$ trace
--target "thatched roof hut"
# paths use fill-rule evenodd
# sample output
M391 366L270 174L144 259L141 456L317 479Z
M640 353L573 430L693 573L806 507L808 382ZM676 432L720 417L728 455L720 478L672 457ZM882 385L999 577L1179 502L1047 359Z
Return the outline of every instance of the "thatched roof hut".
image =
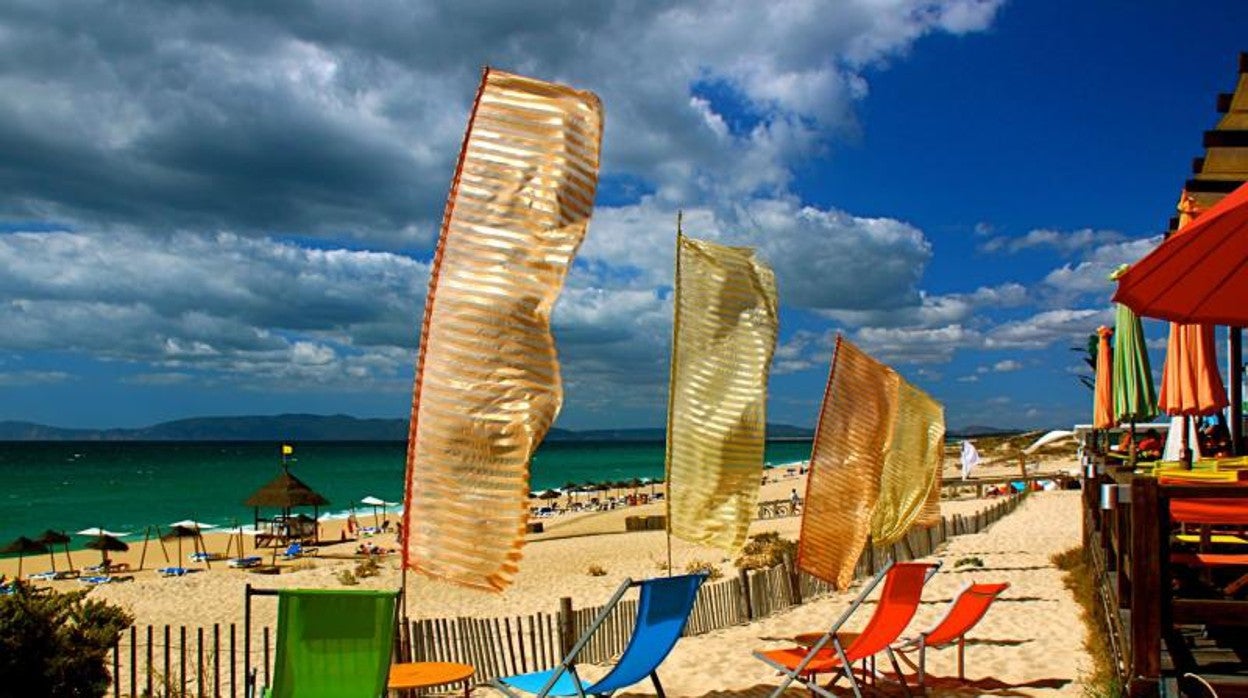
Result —
M268 544L281 545L293 540L315 539L317 535L316 526L320 506L330 505L330 501L290 473L284 463L282 472L273 480L260 488L244 501L244 505L254 507L256 529L264 532L256 537L257 546ZM312 518L305 521L293 519L290 512L293 507L310 507L315 511ZM270 519L262 519L259 512L261 507L281 509L281 515Z

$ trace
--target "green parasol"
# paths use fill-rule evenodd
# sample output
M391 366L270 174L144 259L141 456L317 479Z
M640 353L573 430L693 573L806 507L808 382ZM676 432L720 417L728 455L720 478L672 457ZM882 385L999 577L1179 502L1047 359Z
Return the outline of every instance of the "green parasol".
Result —
M1129 422L1132 433L1130 461L1134 466L1135 454L1134 424L1138 421L1149 420L1157 414L1157 400L1141 320L1127 305L1118 304L1116 312L1113 359L1113 409L1116 420Z

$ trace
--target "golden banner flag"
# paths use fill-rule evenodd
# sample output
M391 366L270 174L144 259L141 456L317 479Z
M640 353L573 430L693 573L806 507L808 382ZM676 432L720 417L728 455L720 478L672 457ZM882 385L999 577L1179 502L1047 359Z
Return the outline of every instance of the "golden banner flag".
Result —
M873 359L839 335L813 447L799 543L798 568L843 590L852 580L854 568L868 538L874 545L888 545L904 536L914 525L930 525L939 519L940 472L943 462L944 419L941 405L900 377L893 369Z
M559 369L549 316L589 223L596 189L602 129L602 107L595 94L486 68L479 89L448 198L427 294L409 429L405 494L403 564L412 570L461 585L499 591L511 583L520 558L527 517L530 459L555 419L563 400Z
M668 519L671 533L684 540L734 551L743 546L750 522L755 518L758 487L763 465L767 381L777 336L777 296L773 272L749 248L730 247L678 235L678 246L667 452Z

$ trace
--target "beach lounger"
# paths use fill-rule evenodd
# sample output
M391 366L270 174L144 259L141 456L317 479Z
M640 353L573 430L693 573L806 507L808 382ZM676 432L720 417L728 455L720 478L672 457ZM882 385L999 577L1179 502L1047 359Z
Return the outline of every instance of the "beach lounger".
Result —
M956 595L944 614L933 627L893 645L893 649L901 659L917 672L919 687L924 688L926 680L926 666L925 655L928 648L942 648L956 642L958 647L957 666L959 682L964 682L965 635L981 620L994 600L1009 587L1009 583L991 584L979 584L967 583ZM907 652L918 652L917 664L909 659Z
M211 553L198 551L189 554L188 557L189 561L194 562L216 561L223 558L220 553Z
M102 584L111 583L114 578L110 575L92 575L79 578L79 582L85 584L93 586Z
M540 698L547 696L607 695L650 678L659 697L665 696L657 675L657 668L668 655L682 634L696 599L698 590L706 578L705 572L691 575L651 579L639 582L625 580L558 666L550 670L494 679L490 684L510 696L534 694ZM641 588L636 619L629 642L619 660L605 676L591 685L584 686L575 669L576 658L628 590L635 585Z
M164 577L185 576L188 572L188 568L177 566L170 566L157 569L157 573L161 576Z
M939 563L908 562L896 563L890 561L863 589L827 632L817 636L809 647L800 646L776 650L755 651L754 656L781 672L785 679L770 696L779 697L793 681L803 684L812 692L830 698L836 695L827 689L843 676L848 679L855 696L861 698L862 692L853 670L853 662L873 660L870 675L874 676L874 656L882 652L887 654L907 694L909 688L891 647L911 620L918 607L923 587L939 567ZM884 586L872 617L859 633L846 633L841 629L863 604L867 597L882 581ZM817 674L834 673L826 688L817 684Z
M227 567L245 569L259 566L262 562L262 558L258 556L248 556L244 557L231 559L227 561Z
M296 696L333 696L341 698L377 698L386 692L395 629L398 591L355 590L254 589L248 584L245 591L245 617L250 620L252 595L278 596L278 614L275 659L271 684L262 694L276 698L292 698ZM250 655L245 654L245 695L252 698L257 695L257 670L250 666ZM250 625L244 628L245 638L250 638Z

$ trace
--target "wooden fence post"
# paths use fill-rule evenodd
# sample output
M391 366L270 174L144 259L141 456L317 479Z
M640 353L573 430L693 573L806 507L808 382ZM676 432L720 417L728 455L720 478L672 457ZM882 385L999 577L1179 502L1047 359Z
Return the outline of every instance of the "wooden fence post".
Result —
M782 552L782 563L790 585L792 601L793 605L799 605L803 603L801 586L800 581L800 573L797 569L791 554L788 550Z
M568 655L576 641L576 634L572 601L571 597L561 597L558 615L558 623L560 647L560 659Z
M746 618L747 622L754 621L754 616L753 603L750 586L748 571L744 569L740 569L738 577L742 592L742 597L744 601Z

